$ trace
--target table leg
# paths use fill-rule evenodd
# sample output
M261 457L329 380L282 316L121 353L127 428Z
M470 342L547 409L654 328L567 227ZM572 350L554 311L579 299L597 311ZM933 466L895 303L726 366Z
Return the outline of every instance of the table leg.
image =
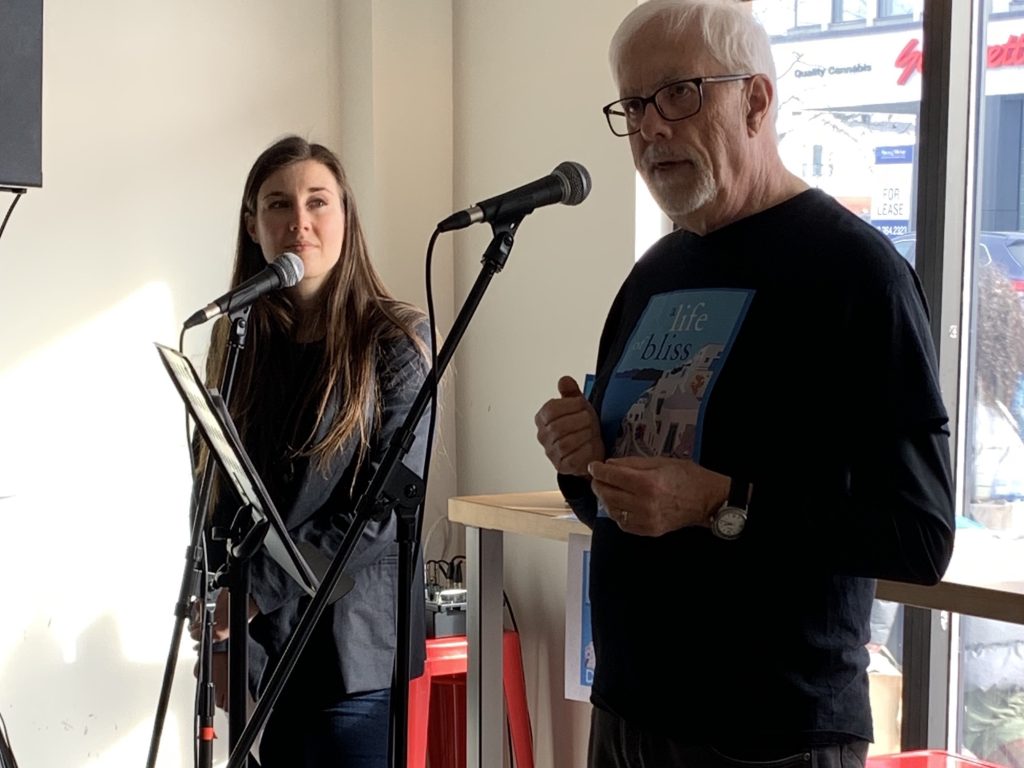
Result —
M466 526L467 640L468 644L467 679L467 768L491 768L503 765L504 733L503 682L503 532Z

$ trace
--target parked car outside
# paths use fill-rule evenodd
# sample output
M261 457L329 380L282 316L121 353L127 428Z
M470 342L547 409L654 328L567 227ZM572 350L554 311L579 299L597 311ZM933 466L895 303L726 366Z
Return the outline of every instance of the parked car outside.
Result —
M975 267L994 265L1010 280L1017 291L1024 294L1024 232L1002 231L986 231L980 233L977 244L977 259ZM893 243L897 250L912 266L916 266L916 236L914 232L892 238Z

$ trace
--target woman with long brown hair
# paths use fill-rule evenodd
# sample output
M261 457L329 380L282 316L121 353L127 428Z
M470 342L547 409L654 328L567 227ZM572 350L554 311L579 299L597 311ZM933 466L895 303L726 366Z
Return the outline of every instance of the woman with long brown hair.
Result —
M246 180L239 218L237 248L231 286L240 285L285 251L297 254L303 262L304 275L296 286L264 296L252 306L245 346L238 360L230 406L231 415L294 541L314 546L327 558L333 557L353 519L355 500L407 414L427 372L424 314L392 297L370 262L353 195L338 158L327 148L291 135L274 143L258 157ZM314 631L265 728L260 749L262 767L383 766L387 763L390 690L396 650L398 559L394 520L368 523L344 570L356 583L350 592L330 605ZM309 600L298 585L263 552L250 560L250 665L272 671ZM224 318L215 328L206 373L211 386L221 381L230 324ZM422 611L412 610L412 675L422 670L424 636ZM426 452L426 417L421 420L405 464L422 475ZM229 631L225 594L220 594L215 612L215 640L226 640ZM221 486L214 507L214 520L232 515L236 504ZM422 568L416 568L415 578L413 606L422 606Z

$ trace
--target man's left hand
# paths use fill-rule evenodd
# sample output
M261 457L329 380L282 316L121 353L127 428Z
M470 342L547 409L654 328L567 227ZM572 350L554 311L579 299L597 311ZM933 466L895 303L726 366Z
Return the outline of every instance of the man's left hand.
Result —
M589 464L589 471L593 479L591 487L622 530L638 535L657 536L688 526L707 526L712 514L728 497L730 481L728 477L704 468L689 459L622 457Z

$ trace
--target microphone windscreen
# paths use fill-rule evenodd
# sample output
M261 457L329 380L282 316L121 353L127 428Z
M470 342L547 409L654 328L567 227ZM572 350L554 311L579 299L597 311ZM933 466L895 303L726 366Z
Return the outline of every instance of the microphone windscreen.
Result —
M561 202L567 205L576 205L582 202L589 195L591 187L591 177L585 167L578 163L570 161L561 162L554 170L552 174L559 177L563 182L564 192Z
M269 266L279 275L281 282L281 288L295 287L302 278L304 273L304 266L300 257L293 253L289 252L284 252L272 261Z

